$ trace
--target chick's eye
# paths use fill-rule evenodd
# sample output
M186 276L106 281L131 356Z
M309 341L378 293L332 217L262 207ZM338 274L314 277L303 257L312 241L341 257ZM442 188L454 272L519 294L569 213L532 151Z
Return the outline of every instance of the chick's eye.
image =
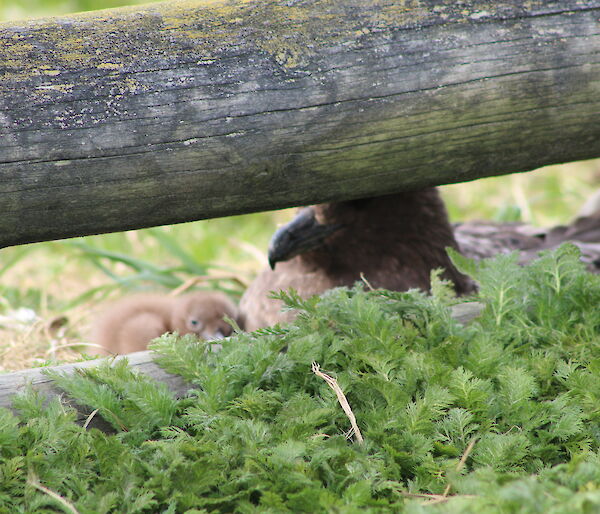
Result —
M190 329L196 331L196 330L200 330L202 328L202 324L199 320L192 318L188 320L188 325Z

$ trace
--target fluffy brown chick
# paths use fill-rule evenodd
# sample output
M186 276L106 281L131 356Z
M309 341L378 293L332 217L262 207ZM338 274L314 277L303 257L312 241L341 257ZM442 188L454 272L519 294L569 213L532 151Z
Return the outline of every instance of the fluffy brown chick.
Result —
M95 322L92 333L92 341L103 348L93 352L99 354L125 354L146 349L149 342L167 332L177 332L181 335L194 334L200 339L211 340L219 339L231 335L233 329L222 317L227 316L234 320L238 318L238 310L227 296L219 292L198 291L177 297L154 294L136 295L122 299L114 304L102 315Z
M337 286L350 286L361 279L361 273L373 287L401 291L413 288L429 289L431 270L437 268L445 269L443 276L453 282L457 293L462 294L473 289L470 280L456 270L447 256L446 247L457 247L444 204L435 188L351 201L323 204L301 209L292 221L278 230L272 238L269 250L269 261L272 269L265 269L250 286L242 298L240 308L246 330L252 330L289 320L292 315L280 313L281 302L268 297L270 292L295 288L303 299Z

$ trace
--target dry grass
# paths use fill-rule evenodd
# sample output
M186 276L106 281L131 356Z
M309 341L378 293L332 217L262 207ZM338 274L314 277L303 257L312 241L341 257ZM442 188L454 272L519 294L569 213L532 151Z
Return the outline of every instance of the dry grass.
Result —
M0 333L3 343L0 349L0 370L14 370L30 368L50 362L72 362L81 359L81 355L77 349L82 347L78 344L86 341L81 337L80 324L88 315L88 306L83 305L71 310L68 317L44 311L36 313L36 319L30 323L22 323L10 318L11 311L0 326Z

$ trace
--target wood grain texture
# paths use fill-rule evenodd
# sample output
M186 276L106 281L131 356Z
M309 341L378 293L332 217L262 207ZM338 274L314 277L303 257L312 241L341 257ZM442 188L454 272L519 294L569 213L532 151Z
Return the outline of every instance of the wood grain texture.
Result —
M0 246L151 226L327 201L355 198L532 169L546 164L600 157L600 0L495 1L295 0L216 0L175 2L0 25Z

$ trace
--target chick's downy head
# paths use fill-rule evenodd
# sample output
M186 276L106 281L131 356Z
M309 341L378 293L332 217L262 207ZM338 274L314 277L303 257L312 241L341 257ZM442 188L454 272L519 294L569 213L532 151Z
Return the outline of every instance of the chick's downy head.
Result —
M231 335L233 328L224 320L225 316L237 321L238 313L236 306L224 293L216 292L197 291L177 298L174 305L172 315L172 329L181 335L188 334L194 334L204 340L216 340Z

